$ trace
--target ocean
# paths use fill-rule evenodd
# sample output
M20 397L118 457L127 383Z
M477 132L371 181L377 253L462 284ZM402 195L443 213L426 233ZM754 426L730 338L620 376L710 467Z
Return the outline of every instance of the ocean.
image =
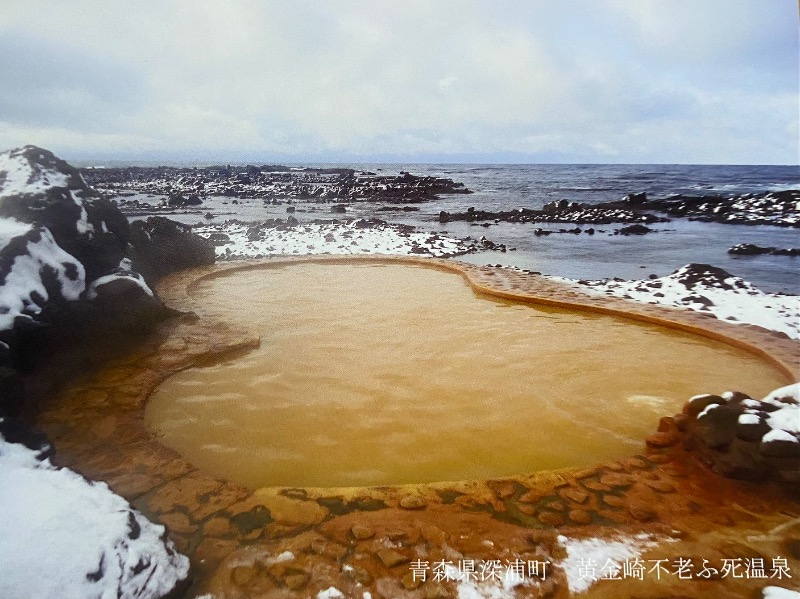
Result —
M784 256L736 256L727 253L730 247L742 243L781 248L800 247L800 233L797 229L768 226L734 225L674 219L668 223L649 225L657 231L644 236L586 235L563 234L538 237L531 232L540 225L501 223L486 228L463 222L452 222L435 229L459 236L480 235L515 248L516 252L479 254L460 258L474 263L511 265L548 274L580 279L622 278L627 279L645 278L651 274L663 276L688 263L706 263L723 268L768 292L800 294L800 258ZM423 205L420 212L404 222L430 227L440 211L463 211L466 206L495 211L524 207L541 208L545 203L563 198L589 204L617 200L629 193L647 192L649 198L662 198L673 194L725 196L800 188L800 166L617 165L404 165L402 169L413 173L443 176L462 182L476 193L466 196L443 196L440 201ZM572 228L569 224L543 228ZM594 227L611 231L612 227Z
M441 225L438 219L439 211L462 212L471 206L479 210L496 211L541 207L549 201L564 199L590 204L622 199L626 194L646 192L652 200L675 194L729 196L800 188L800 166L714 165L591 165L546 164L540 165L412 164L302 164L311 167L347 167L392 176L404 171L420 176L429 175L451 178L474 192L468 195L443 195L434 201L416 205L418 212L374 212L375 204L357 202L348 206L348 217L378 217L393 223L402 223L456 237L486 238L514 249L503 253L491 251L462 256L457 259L478 264L499 264L575 279L643 279L651 275L664 276L689 263L705 263L720 267L768 292L800 294L800 257L766 255L740 256L728 254L728 248L742 243L781 248L800 247L800 237L796 228L709 223L677 219L667 223L650 225L655 231L642 236L612 235L619 225L595 226L596 235L555 234L537 237L533 232L537 227L554 230L575 227L568 224L552 225L534 224L449 222ZM214 212L216 223L230 218L251 221L286 217L285 206L270 206L256 200L233 206L227 198L208 198L202 210ZM304 210L300 204L294 216L302 221L318 218L332 218L325 208ZM202 214L170 216L189 224L205 222Z

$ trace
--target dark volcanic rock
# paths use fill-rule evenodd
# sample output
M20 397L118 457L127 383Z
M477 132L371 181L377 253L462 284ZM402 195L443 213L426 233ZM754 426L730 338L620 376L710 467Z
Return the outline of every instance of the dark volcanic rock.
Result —
M702 221L726 224L768 225L799 228L800 222L800 190L784 190L738 196L709 195L697 196L676 195L661 199L648 199L641 194L630 194L618 202L609 202L601 205L609 208L613 207L651 210L664 213L674 217L683 217Z
M125 258L130 239L132 251L149 277L186 266L213 261L213 247L184 228L137 224L135 240L125 217L114 204L102 198L84 182L77 170L47 151L33 146L26 147L0 154L0 365L25 374L50 360L69 362L65 354L76 354L85 344L101 344L116 336L120 342L150 330L162 319L172 314L155 297L140 275L130 270L130 261ZM7 413L13 413L20 408L19 394L14 390L1 407ZM13 385L14 377L3 376L3 386Z
M616 207L591 206L563 200L546 204L541 210L522 208L510 211L502 211L496 212L477 210L471 206L466 212L458 213L440 212L439 222L444 223L455 221L477 222L484 221L498 221L514 223L548 223L599 224L628 223L648 224L659 222L668 222L668 219L644 212Z
M268 202L299 201L316 203L369 202L387 202L399 204L416 204L436 199L439 195L472 193L463 184L450 179L430 176L418 176L405 172L395 176L362 172L358 173L351 169L291 169L286 166L214 166L199 168L141 167L84 169L83 174L91 184L112 197L133 193L168 196L170 200L161 206L140 203L135 200L120 200L121 205L127 214L166 214L197 203L192 199L211 196L224 196L238 198L258 198Z
M654 231L655 230L644 225L638 224L633 224L619 229L616 234L628 236L629 235L643 235Z
M800 396L800 385L796 384L776 390L759 402L740 392L727 392L721 396L707 395L693 397L684 407L684 446L700 453L704 462L717 472L728 477L755 481L773 478L792 483L800 483L800 435L797 431L797 422L800 418L800 408L797 401Z
M42 460L53 457L55 453L55 449L50 441L45 434L38 430L25 425L15 420L0 416L0 438L9 443L17 443L37 452L36 458Z
M174 314L174 312L167 308L155 297L142 276L135 272L121 270L115 273L105 276L93 282L87 293L87 299L91 301L98 318L105 322L95 323L94 327L99 325L104 330L147 330L153 323L158 322Z
M127 245L129 229L127 220L114 205L89 187L76 169L46 150L32 145L0 154L0 217L9 217L21 222L47 228L59 246L82 263L86 271L86 277L91 280L117 267L125 252Z
M786 435L786 438L763 439L759 445L759 451L764 457L785 458L800 458L800 443L789 435Z
M759 255L771 255L794 256L800 256L800 248L787 248L765 247L747 243L743 243L732 247L728 251L729 254L736 255L752 256Z
M712 265L699 263L691 263L674 272L673 275L677 277L678 281L690 290L699 285L705 287L713 287L728 290L732 290L740 288L744 289L747 286L745 282L723 269Z
M131 225L130 246L130 253L134 269L144 275L145 279L152 282L165 275L189 267L213 264L215 260L214 245L192 232L191 227L160 216L153 216L144 221L136 221Z
M702 442L709 447L714 449L727 446L736 437L738 418L744 411L728 405L711 405L698 415L696 433Z
M709 405L713 404L724 405L725 402L723 398L717 395L711 394L703 394L692 397L685 405L683 412L684 413L691 418L696 418L699 413L706 409Z

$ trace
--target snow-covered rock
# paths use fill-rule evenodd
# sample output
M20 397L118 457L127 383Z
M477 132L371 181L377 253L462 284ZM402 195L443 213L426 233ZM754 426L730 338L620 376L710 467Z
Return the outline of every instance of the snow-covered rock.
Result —
M90 280L113 269L124 256L128 240L128 222L114 204L103 198L85 183L78 170L46 150L30 145L0 154L0 217L12 218L20 222L48 228L59 247L82 262Z
M797 296L765 293L746 281L720 268L705 264L689 264L664 277L642 280L621 281L617 280L587 281L570 281L578 284L582 289L595 293L647 303L703 312L732 323L751 324L783 333L794 339L800 339L800 301Z
M445 257L460 255L475 251L475 246L463 240L443 236L438 234L417 231L408 226L391 224L377 219L368 220L362 219L329 222L299 223L289 219L288 222L271 222L253 225L233 221L218 225L209 225L195 228L196 233L208 239L216 245L217 259L255 258L277 255L311 255L324 254L347 255L379 254L394 255L419 255Z
M103 198L85 182L77 170L48 151L33 145L0 153L0 365L20 365L20 353L15 348L31 340L30 330L46 325L71 325L69 334L102 333L104 328L118 330L128 327L147 328L169 313L155 297L144 279L132 269L129 251L130 230L127 219L113 203ZM183 227L178 238L148 237L135 248L136 266L151 272L164 263L180 268L193 265L187 255L202 255L206 263L213 260L213 248L192 233L188 227L167 221L174 227ZM0 396L0 414L6 409L4 398ZM46 342L46 335L37 337L36 343Z
M0 517L0 596L7 599L19 599L57 597L61 599L154 599L163 597L185 582L189 571L188 559L177 552L171 541L167 540L164 527L150 522L103 483L91 482L69 469L54 467L46 456L46 447L27 447L21 444L8 442L0 430Z
M701 452L707 461L718 473L734 478L758 480L772 477L791 482L800 482L800 382L775 390L759 401L739 392L727 392L720 395L701 395L690 398L683 411L688 420L686 431L689 446Z
M32 322L48 303L58 303L77 300L86 288L84 265L59 246L47 228L23 223L8 217L0 217L0 330L11 330L20 319Z

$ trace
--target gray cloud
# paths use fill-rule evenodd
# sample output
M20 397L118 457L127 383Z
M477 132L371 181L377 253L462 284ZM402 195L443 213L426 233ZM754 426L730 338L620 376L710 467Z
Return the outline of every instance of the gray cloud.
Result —
M98 130L108 125L107 120L115 121L117 115L131 113L144 103L145 93L141 76L126 65L115 64L105 59L102 54L92 53L81 47L53 40L36 37L27 32L11 31L0 36L0 55L6 58L0 62L0 117L10 123L29 125L43 125L85 128L89 130Z
M508 156L531 161L552 159L645 162L794 162L797 155L797 8L793 0L704 0L502 1L389 1L335 0L330 2L233 0L211 3L181 1L128 3L93 0L58 3L33 0L4 7L0 22L0 146L36 142L67 153L102 156L146 153L216 155L369 158L374 156L431 157L475 156L479 159Z

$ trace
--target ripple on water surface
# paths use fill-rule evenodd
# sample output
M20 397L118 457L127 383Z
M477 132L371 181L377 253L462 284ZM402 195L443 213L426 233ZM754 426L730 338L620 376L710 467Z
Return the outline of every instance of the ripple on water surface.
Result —
M654 431L659 417L677 412L689 395L738 389L757 397L787 383L779 371L741 350L699 337L612 317L524 305L475 295L460 276L421 267L405 266L302 264L237 271L198 282L192 289L204 315L243 323L261 333L261 349L216 365L186 370L168 379L153 393L146 410L147 423L169 444L202 469L251 486L356 486L495 477L538 470L590 464L642 451L644 437Z

